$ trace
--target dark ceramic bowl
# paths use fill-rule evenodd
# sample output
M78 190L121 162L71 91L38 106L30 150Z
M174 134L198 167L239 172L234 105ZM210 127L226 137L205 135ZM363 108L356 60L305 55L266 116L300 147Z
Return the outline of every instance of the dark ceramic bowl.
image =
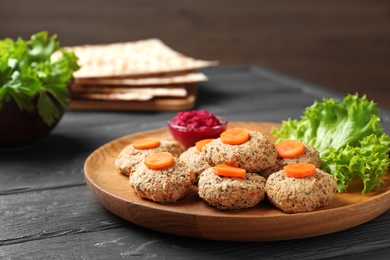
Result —
M61 116L50 126L45 123L37 111L33 112L21 111L14 100L5 103L2 109L0 109L0 149L21 148L30 145L46 136L53 130L60 120L65 110L59 106L58 107L61 112Z

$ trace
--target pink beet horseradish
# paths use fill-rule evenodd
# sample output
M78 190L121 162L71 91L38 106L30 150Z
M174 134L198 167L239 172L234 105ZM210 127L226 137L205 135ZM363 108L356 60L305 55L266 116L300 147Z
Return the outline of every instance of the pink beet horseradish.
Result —
M186 111L177 113L177 115L168 121L168 127L172 136L176 140L186 149L192 146L194 146L197 141L210 138L218 138L222 132L226 130L228 121L223 118L215 115L211 113L206 110L200 110L198 111L194 110L192 111Z

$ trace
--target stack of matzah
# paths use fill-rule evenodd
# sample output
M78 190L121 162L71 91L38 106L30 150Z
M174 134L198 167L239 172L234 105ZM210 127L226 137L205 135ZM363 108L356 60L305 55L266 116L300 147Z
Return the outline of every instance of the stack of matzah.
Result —
M196 83L208 80L205 75L195 70L216 65L217 62L200 60L185 56L173 50L157 39L151 39L133 42L117 43L102 45L86 45L66 48L74 51L79 59L80 70L74 74L75 80L71 87L72 95L71 108L76 109L127 109L150 110L175 110L188 109L193 105L196 94Z

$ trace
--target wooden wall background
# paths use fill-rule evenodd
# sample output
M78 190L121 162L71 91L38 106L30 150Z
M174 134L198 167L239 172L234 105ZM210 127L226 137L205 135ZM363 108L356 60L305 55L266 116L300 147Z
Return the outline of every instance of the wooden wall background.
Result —
M249 64L260 64L317 84L345 93L357 93L365 94L380 105L390 110L390 0L339 0L321 1L299 0L294 1L282 0L270 1L260 0L76 0L0 0L0 38L21 36L26 39L33 33L43 30L58 34L62 45L94 44L136 40L157 37L176 50L193 57L220 61L222 66Z

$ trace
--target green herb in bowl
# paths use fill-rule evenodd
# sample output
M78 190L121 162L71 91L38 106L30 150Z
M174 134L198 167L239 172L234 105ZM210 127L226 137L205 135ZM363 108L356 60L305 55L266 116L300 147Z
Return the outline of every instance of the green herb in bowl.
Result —
M48 126L52 126L56 124L62 115L63 109L67 109L69 105L69 94L68 85L73 79L73 72L79 69L77 62L77 58L74 52L63 49L57 39L57 35L49 36L47 32L40 32L31 36L30 40L23 40L21 37L16 40L9 38L4 39L0 41L0 119L2 122L3 129L8 127L9 132L13 132L14 122L9 122L4 118L9 118L9 107L15 104L21 112L33 114L37 113L44 123Z

